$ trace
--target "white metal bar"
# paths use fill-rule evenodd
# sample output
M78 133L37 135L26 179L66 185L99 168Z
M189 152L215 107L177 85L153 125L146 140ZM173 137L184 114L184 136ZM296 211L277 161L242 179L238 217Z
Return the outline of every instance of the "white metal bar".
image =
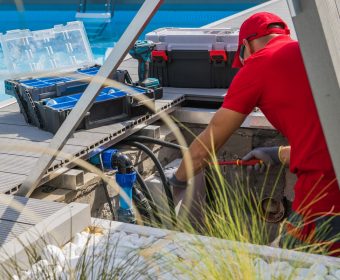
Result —
M300 1L298 0L287 0L287 3L289 7L290 12L292 17L295 17L297 14L301 12L301 8Z
M115 71L126 55L134 42L142 32L155 13L163 2L163 0L146 0L118 42L102 67L86 89L81 98L62 125L50 143L49 148L54 151L58 151L54 155L44 154L41 156L37 164L32 171L30 176L23 182L17 194L23 196L29 196L39 184L41 179L50 165L56 157L58 152L62 149L70 136L79 124L93 103L100 89L109 75L114 71Z
M296 39L296 35L294 27L286 0L272 0L248 9L215 22L209 24L202 27L209 28L220 28L235 27L239 28L244 21L249 17L255 13L264 11L274 13L281 17L282 19L286 21L288 25L291 30L291 34L292 38Z
M340 47L340 16L339 12L340 4L340 0L299 0L300 11L296 11L296 15L293 20L299 41L305 65L320 119L337 178L340 179L340 131L339 127L340 119Z

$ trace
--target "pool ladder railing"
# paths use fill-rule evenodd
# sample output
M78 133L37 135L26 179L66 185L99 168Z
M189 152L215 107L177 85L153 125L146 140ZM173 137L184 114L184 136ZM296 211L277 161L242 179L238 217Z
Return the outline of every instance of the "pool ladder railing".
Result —
M101 11L88 11L88 0L79 0L78 10L76 14L76 19L83 21L88 35L91 38L93 38L101 36L109 23L110 23L114 13L114 0L106 0L104 4L105 9Z

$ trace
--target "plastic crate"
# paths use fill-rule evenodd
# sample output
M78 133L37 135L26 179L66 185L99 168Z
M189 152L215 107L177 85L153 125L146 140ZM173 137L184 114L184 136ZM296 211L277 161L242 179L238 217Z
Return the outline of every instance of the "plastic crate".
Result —
M150 112L150 109L140 102L136 96L137 95L144 95L149 97L151 106L154 104L154 91L136 87L130 87L133 92L125 92L113 87L106 87L100 92L91 108L80 124L77 129L87 129L109 124L129 119L132 116L146 114ZM35 103L35 105L42 129L55 133L59 128L74 107L81 97L82 93L54 98L49 98Z
M28 92L30 93L31 97L34 101L39 101L46 98L50 98L77 93L84 91L93 76L96 75L100 68L100 65L95 65L91 67L83 68L71 72L61 73L57 76L53 76L29 78L13 80L11 79L5 81L5 93L14 97L19 93ZM122 83L127 82L126 79L132 80L126 70L117 70L108 78L118 81Z
M90 79L89 75L81 74L75 71L57 74L60 76L45 76L20 79L14 80L10 79L5 81L5 93L15 97L25 118L26 122L34 125L41 128L41 125L36 110L35 102L48 98L52 98L60 96L78 93L84 91L88 85ZM100 68L100 66L96 65L89 68L93 71Z
M156 46L152 53L152 61L150 67L150 77L154 77L160 80L162 86L198 88L228 88L237 71L236 69L232 69L232 64L238 45L238 29L216 29L194 28L162 28L146 34L146 39L155 42Z
M39 100L57 95L57 87L59 87L59 92L62 92L62 86L68 83L68 88L74 83L84 87L78 90L82 90L87 86L78 83L77 79L68 78L65 72L70 72L83 67L87 68L95 64L92 52L82 22L71 22L64 25L56 25L50 29L32 31L27 29L23 30L12 30L0 35L1 50L3 55L4 62L8 71L8 80L5 81L5 93L15 97L24 116L26 121L39 127L40 126L34 105L34 100ZM43 77L45 72L52 73L57 73L57 77ZM28 91L30 95L26 95Z
M65 98L64 100L73 100L78 97L80 93L84 92L90 80L98 71L101 66L96 66L88 68L79 69L71 73L63 73L68 76L50 77L41 77L29 79L17 80L7 80L5 83L7 92L16 97L27 122L48 131L55 132L55 128L60 126L60 124L66 117L68 113L67 110L59 115L54 114L56 119L54 121L51 112L47 116L42 108L44 103L54 97L57 102L61 102ZM149 97L153 101L162 97L163 93L162 88L158 87L154 88L154 85L149 86L145 85L145 87L134 87L134 90L144 94ZM121 83L131 82L131 78L126 70L118 70L110 77ZM143 114L148 111L145 106L138 105L135 100L130 104L134 110L129 111L131 117ZM82 125L83 128L93 127L93 125ZM104 99L100 106L106 107ZM113 101L106 100L107 104L112 104ZM112 114L120 112L111 110ZM88 123L92 122L90 117ZM109 123L106 119L104 123ZM153 107L153 104L148 105ZM47 123L51 123L49 126Z
M34 101L38 101L46 98L50 98L84 91L88 84L88 76L82 75L84 77L72 75L69 73L62 73L68 76L50 77L27 78L15 80L10 79L5 81L5 93L16 98L22 112L25 118L26 122L33 124L40 127L39 121L36 115Z

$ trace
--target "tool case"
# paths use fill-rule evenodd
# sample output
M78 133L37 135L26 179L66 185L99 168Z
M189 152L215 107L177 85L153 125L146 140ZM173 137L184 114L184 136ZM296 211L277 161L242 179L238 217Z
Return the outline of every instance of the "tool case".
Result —
M193 88L228 88L237 71L231 68L238 44L238 29L217 29L195 28L162 28L146 34L146 39L155 42L156 46L152 53L152 60L150 64L150 77L158 78L162 86Z
M80 68L72 72L59 73L59 76L48 76L9 80L5 80L5 92L10 95L16 98L27 122L48 131L54 132L56 126L52 124L50 129L49 124L50 122L45 119L46 115L41 113L45 111L41 109L41 105L45 99L67 96L84 92L91 78L99 71L100 67L98 64L91 67ZM130 76L126 70L117 70L110 78L122 83L132 83ZM146 93L151 91L146 89Z
M72 22L65 25L58 25L51 29L35 31L25 30L18 30L10 31L5 34L0 34L0 41L6 64L12 76L5 81L5 93L15 97L25 118L26 122L48 131L55 133L82 95L92 78L100 70L100 65L96 65L93 56L82 22ZM116 88L108 87L102 89L90 110L84 118L78 129L85 129L116 122L135 116L149 113L154 100L162 97L162 88L152 85L152 87L138 87L133 85L130 75L126 70L117 70L109 78L125 84L126 92L120 91ZM148 96L152 101L138 101L138 95ZM149 103L147 107L145 102Z
M33 101L39 101L43 99L48 98L76 93L78 93L85 90L93 76L96 75L100 68L100 65L95 65L91 67L81 68L75 71L67 73L58 73L61 75L59 76L32 77L23 79L9 79L5 81L5 93L14 97L15 97L19 94L23 96L27 93L29 93ZM117 81L123 83L133 84L128 71L124 70L117 70L109 78Z
M122 121L129 119L131 117L146 114L150 112L154 109L154 91L148 89L137 87L131 87L132 92L123 91L117 88L111 87L105 87L100 92L91 108L78 127L78 129L87 129ZM37 115L42 129L55 133L58 129L81 97L82 93L69 95L53 98L47 98L35 103ZM138 98L138 95L146 96L150 98L148 107Z

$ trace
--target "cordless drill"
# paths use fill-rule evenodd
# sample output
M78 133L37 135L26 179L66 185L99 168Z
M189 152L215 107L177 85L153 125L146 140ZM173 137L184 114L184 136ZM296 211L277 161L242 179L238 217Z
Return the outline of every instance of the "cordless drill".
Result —
M133 58L138 60L138 73L139 83L141 83L146 79L148 78L149 74L149 64L151 60L151 53L155 46L155 43L149 40L137 40L134 45L132 49L128 52Z

